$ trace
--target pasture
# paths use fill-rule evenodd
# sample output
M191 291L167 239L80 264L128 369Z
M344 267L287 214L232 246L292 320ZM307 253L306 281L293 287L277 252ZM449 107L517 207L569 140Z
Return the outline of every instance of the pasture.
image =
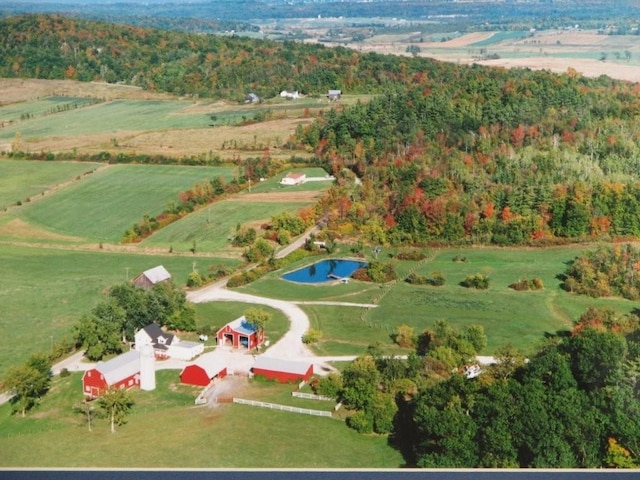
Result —
M489 343L484 354L490 354L500 347L510 343L525 352L531 351L546 336L571 329L575 320L591 306L611 308L621 315L630 313L635 308L632 302L622 299L597 299L571 294L561 289L558 275L563 273L567 262L593 246L575 245L542 249L523 249L477 248L432 250L428 259L422 262L394 261L400 278L396 281L381 285L352 281L348 284L306 285L289 283L279 278L286 271L278 271L240 289L249 293L291 300L335 302L377 303L378 307L369 309L328 305L301 305L310 316L312 327L322 331L323 339L312 347L321 355L360 355L368 345L379 343L389 353L401 353L393 343L391 336L400 324L408 324L417 333L434 326L437 320L444 320L453 326L462 329L472 324L483 325ZM444 286L411 285L403 281L409 271L428 276L438 271L447 279ZM489 290L477 290L463 287L459 284L468 276L481 272L490 278ZM545 288L540 291L513 291L507 285L525 279L541 278ZM309 258L286 268L287 272L318 260ZM465 258L466 262L457 262L453 260L457 256Z
M51 350L51 342L58 342L64 337L70 338L72 325L104 298L103 294L110 287L131 279L143 271L161 264L172 274L175 284L183 285L192 269L194 260L200 263L200 258L196 256L154 255L137 255L123 253L28 247L0 243L0 259L3 274L0 278L0 304L2 308L2 317L0 321L0 378L9 366L21 363L32 353ZM234 261L216 259L216 263L226 263L231 266L236 265ZM208 323L220 325L221 319L207 319ZM203 266L212 260L207 258L202 260Z
M34 196L41 195L71 180L76 177L90 172L97 168L100 164L88 163L64 162L37 162L6 159L0 159L0 210L5 210L10 206L31 201Z
M28 223L54 233L83 239L88 242L98 242L119 243L127 229L131 228L133 224L142 220L145 215L154 216L160 213L170 201L177 201L179 192L189 189L197 182L204 182L221 176L228 180L233 179L233 169L229 167L190 167L163 165L114 165L103 168L88 176L38 201L25 205L13 214Z
M116 428L116 434L110 434L107 419L97 419L90 433L82 416L71 411L81 396L81 374L75 373L68 377L54 379L51 391L31 416L25 419L9 415L9 405L0 405L0 467L21 468L307 468L401 468L403 461L401 455L389 446L385 436L363 436L346 427L341 420L315 417L234 404L219 404L214 409L206 406L194 407L193 400L199 390L179 383L178 371L164 370L157 373L157 390L150 392L132 391L135 404L124 425ZM290 398L291 386L265 382L250 382L241 393L246 398L266 398L296 406L309 406L309 402ZM324 402L313 402L313 408L322 409L331 405ZM153 438L161 441L149 440L149 432L153 432Z

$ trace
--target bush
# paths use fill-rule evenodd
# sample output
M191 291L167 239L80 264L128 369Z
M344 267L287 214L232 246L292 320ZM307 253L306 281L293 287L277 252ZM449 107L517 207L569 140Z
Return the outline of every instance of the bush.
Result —
M426 281L427 284L433 286L442 286L444 285L446 281L444 277L442 276L441 272L432 272L431 277L427 278Z
M427 257L426 256L423 252L417 251L413 251L409 252L402 252L398 253L395 257L396 259L401 260L419 261L423 260Z
M540 278L536 278L531 280L525 279L512 283L508 287L517 291L538 290L543 289L543 283Z
M428 280L426 276L417 274L415 273L410 273L405 280L407 283L415 285L426 285Z
M397 274L394 265L390 263L372 262L369 265L358 269L352 274L352 278L362 281L366 281L378 283L384 283L397 279Z
M340 374L334 373L330 373L329 375L322 377L316 382L314 390L316 394L325 396L333 398L338 398L343 386L342 378Z
M460 281L460 285L467 288L483 289L488 289L489 285L489 279L485 274L477 273L479 274L471 275L467 276L466 279L461 282Z
M318 342L322 337L322 332L319 330L315 330L317 329L310 328L302 337L302 342L305 344L312 344Z
M202 277L201 276L198 271L192 271L188 276L186 285L190 288L196 288L202 286L204 282Z
M347 418L346 421L347 426L355 430L360 433L373 433L373 419L371 415L363 411L358 411L353 415Z

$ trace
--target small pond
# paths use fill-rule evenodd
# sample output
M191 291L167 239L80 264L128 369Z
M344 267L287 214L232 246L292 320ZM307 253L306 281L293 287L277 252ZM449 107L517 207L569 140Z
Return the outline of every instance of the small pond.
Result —
M321 261L308 266L283 275L282 278L289 281L301 283L309 283L314 284L332 281L350 277L357 269L367 265L366 262L350 260L335 259Z

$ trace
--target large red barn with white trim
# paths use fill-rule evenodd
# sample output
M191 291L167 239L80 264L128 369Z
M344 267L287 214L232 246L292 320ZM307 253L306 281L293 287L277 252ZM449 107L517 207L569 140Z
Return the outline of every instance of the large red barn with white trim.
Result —
M213 355L206 354L198 358L194 363L185 366L180 374L181 383L199 386L206 386L216 378L223 379L227 374L227 368L223 360Z
M110 388L118 388L129 389L140 385L141 354L138 351L132 350L105 362L99 361L95 367L84 372L82 380L83 384L83 393L87 396L93 398L98 397Z
M275 380L281 383L288 383L305 381L309 381L313 373L313 364L307 362L279 359L264 356L260 356L256 358L252 371L255 376L262 376L269 379Z

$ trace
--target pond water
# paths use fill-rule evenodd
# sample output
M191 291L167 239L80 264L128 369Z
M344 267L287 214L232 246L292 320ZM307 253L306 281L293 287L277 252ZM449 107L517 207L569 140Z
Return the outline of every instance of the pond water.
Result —
M349 277L359 268L368 264L366 262L338 259L332 259L321 261L308 266L283 275L282 278L289 281L301 283L310 283L314 284L327 282Z

